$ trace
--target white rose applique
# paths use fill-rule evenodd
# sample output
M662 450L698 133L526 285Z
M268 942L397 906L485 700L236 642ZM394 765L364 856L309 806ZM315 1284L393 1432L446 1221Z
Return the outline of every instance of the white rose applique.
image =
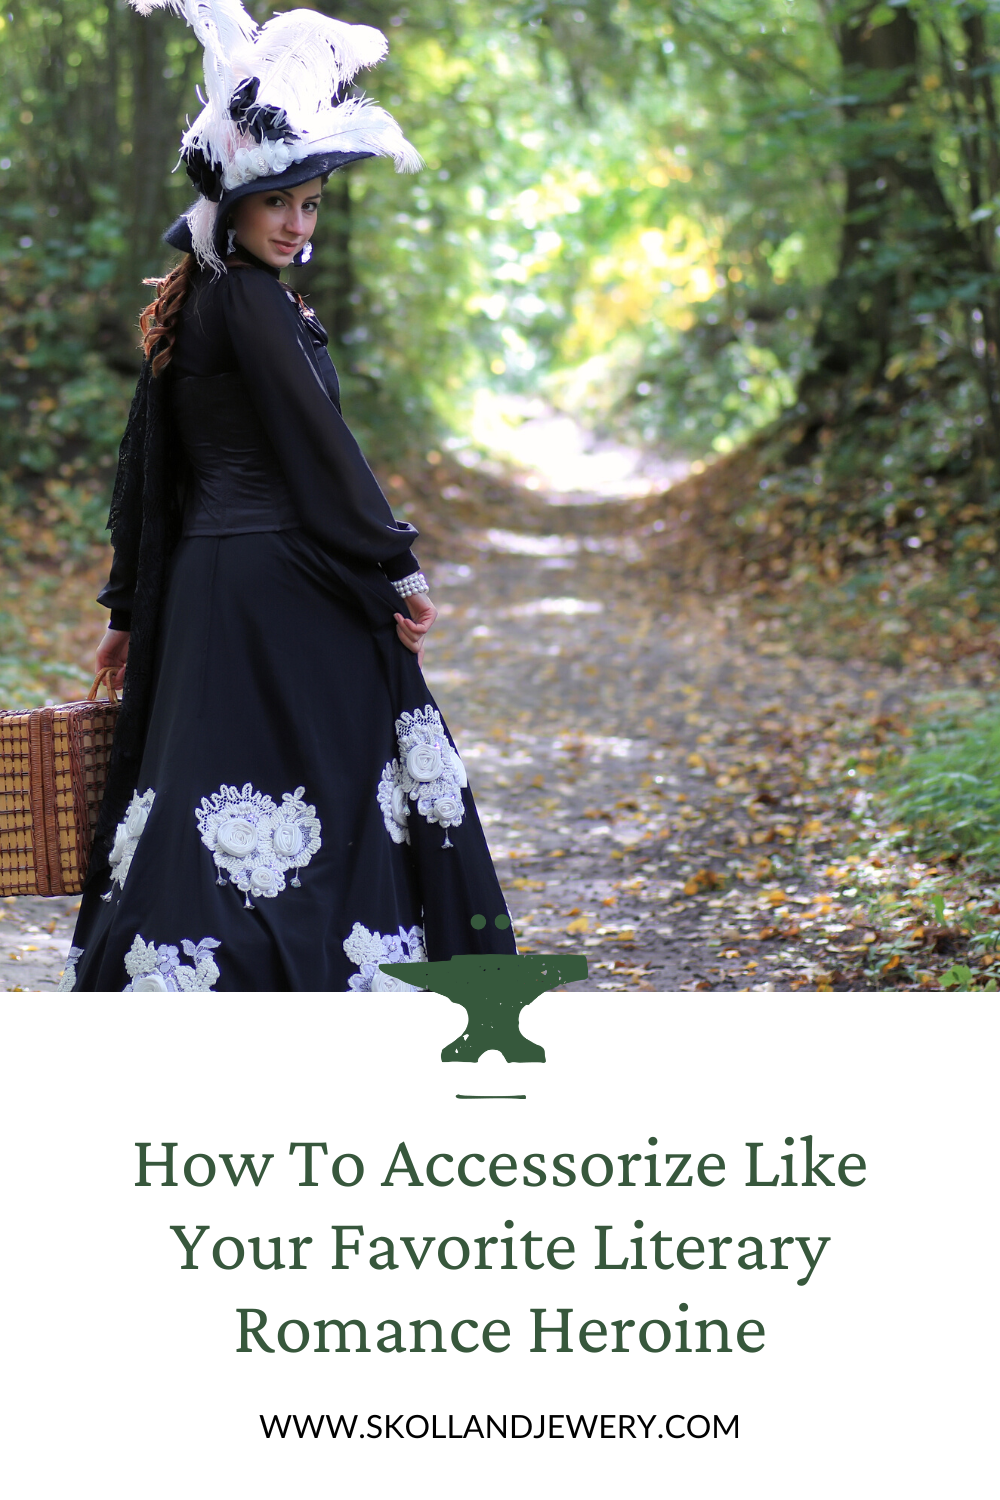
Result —
M360 923L356 922L349 937L343 943L344 950L350 961L358 966L360 972L348 978L349 988L353 991L379 992L412 991L419 988L382 973L377 966L382 963L424 962L426 958L423 929L416 925L407 930L399 926L398 935L389 934L383 935L376 931L370 931Z
M225 784L209 798L204 798L195 816L203 844L211 850L219 872L218 885L233 884L246 895L245 906L252 909L251 897L273 898L285 889L285 872L294 870L291 886L300 887L299 870L308 864L321 847L321 824L315 813L315 807L303 801L304 787L283 795L280 807L265 793L255 791L249 782L241 790Z
M76 965L83 956L84 950L75 946L71 946L68 953L65 968L56 987L56 992L69 992L74 989L76 982Z
M315 807L304 802L304 787L299 786L294 793L283 793L281 805L276 808L273 816L271 836L273 863L282 872L293 868L296 872L290 883L294 887L299 887L298 869L307 865L321 847L321 824L315 813Z
M123 819L118 825L109 858L112 886L117 883L122 888L129 870L140 838L145 828L155 796L154 789L149 789L140 796L136 791ZM110 890L101 898L109 902L114 891Z
M411 842L408 823L410 809L406 792L401 782L399 761L394 760L386 764L381 776L377 796L387 830L395 843Z
M412 801L422 817L445 830L444 847L452 847L446 829L460 825L465 814L461 791L469 784L463 762L449 741L438 711L428 704L424 709L405 713L395 722L400 758L387 763L382 772L377 795L386 827L395 842L410 842L408 822Z
M206 936L197 944L185 938L181 944L184 954L194 960L194 965L182 964L177 946L147 944L138 933L125 959L125 967L131 979L122 992L209 992L221 973L211 951L221 946L220 941Z

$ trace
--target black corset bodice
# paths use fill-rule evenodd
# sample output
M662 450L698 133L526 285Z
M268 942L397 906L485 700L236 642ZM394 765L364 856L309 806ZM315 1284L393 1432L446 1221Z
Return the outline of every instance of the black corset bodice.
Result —
M183 481L182 531L187 537L300 529L325 552L371 578L378 569L384 604L398 602L383 581L402 579L420 567L409 548L417 533L409 522L397 522L340 411L338 378L328 355L323 327L278 279L276 270L256 263L233 265L221 276L195 270L177 325L170 361L165 372L154 378L146 361L121 449L112 513L115 561L100 601L111 609L113 629L130 630L149 489L150 513L169 506L172 529L178 479ZM156 570L168 546L165 534L158 539L159 563L150 563L145 586L158 589Z
M300 525L292 495L276 453L264 430L241 375L235 372L208 376L181 376L173 380L173 403L177 427L189 466L182 527L185 537L285 530Z

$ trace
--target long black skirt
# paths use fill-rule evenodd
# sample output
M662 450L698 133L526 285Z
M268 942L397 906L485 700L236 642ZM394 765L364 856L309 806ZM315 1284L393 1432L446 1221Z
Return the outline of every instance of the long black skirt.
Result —
M463 952L515 952L508 916L460 759L412 655L395 637L390 604L376 625L343 582L344 573L301 531L184 538L174 555L159 633L157 674L138 784L111 853L110 879L85 893L63 986L82 990L342 991L401 988L377 964L447 958Z

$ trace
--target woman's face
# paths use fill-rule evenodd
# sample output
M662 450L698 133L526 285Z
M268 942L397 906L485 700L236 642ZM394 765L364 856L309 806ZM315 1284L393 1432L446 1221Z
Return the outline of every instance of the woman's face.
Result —
M288 265L314 232L323 180L316 178L301 185L248 195L237 202L232 212L230 222L239 244L265 263L280 268Z

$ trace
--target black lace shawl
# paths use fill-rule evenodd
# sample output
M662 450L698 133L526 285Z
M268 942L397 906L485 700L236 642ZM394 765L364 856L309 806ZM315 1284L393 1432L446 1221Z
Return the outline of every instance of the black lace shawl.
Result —
M135 580L131 609L131 628L125 690L114 738L104 799L98 821L87 884L104 877L115 830L124 815L138 778L148 718L155 661L156 633L168 562L179 536L181 512L178 445L173 435L168 381L153 378L148 358L140 375L121 446L108 524L115 553L115 567Z

